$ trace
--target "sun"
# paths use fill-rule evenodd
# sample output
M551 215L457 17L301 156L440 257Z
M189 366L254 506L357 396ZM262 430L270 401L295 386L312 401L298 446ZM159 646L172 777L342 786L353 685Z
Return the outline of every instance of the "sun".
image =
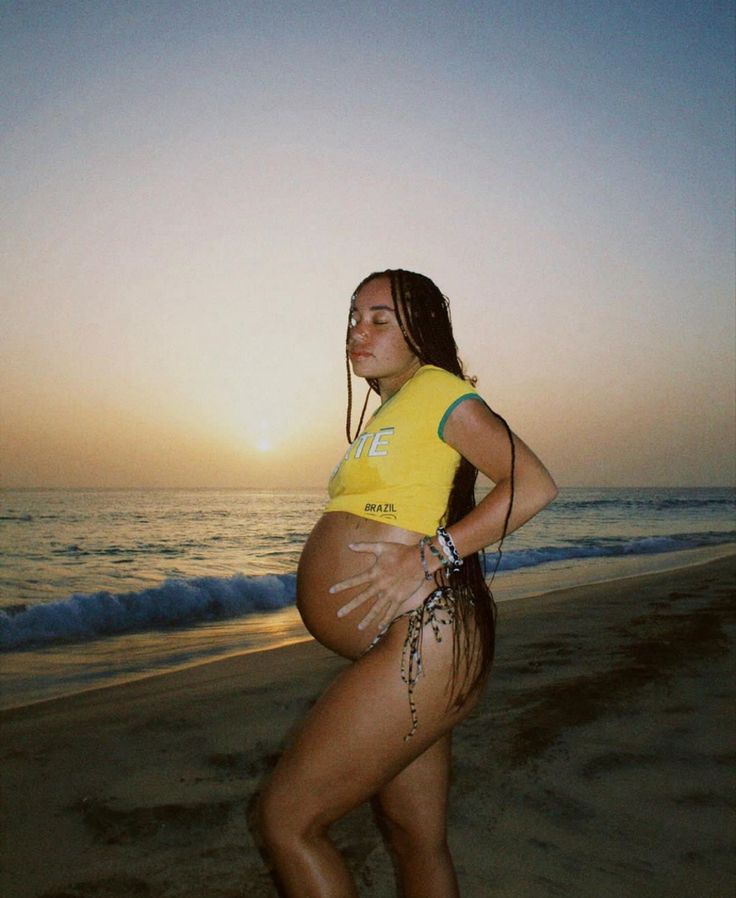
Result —
M257 428L257 435L255 443L257 450L262 453L266 453L272 450L273 443L273 428L269 419L264 416L258 419Z

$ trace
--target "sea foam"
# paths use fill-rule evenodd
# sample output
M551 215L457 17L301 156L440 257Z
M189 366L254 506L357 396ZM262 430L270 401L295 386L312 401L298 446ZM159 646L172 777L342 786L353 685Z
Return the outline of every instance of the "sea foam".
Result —
M138 591L118 594L102 591L89 594L74 594L62 600L26 607L13 613L0 611L0 650L20 649L29 646L82 640L119 633L241 617L252 613L273 611L294 604L296 596L296 577L292 574L253 576L238 574L230 578L202 577L190 579L168 579L159 586Z

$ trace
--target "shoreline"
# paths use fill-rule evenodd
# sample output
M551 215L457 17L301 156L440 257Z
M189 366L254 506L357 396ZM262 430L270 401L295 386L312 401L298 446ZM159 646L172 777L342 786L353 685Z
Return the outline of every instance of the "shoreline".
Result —
M535 600L558 593L582 589L595 584L607 584L690 568L722 558L736 556L736 543L727 543L719 545L629 558L595 559L587 566L574 562L576 572L582 567L586 571L583 581L545 588L544 584L550 580L550 564L536 568L499 574L494 584L494 591L499 610L529 600ZM97 690L113 688L153 677L167 676L176 672L228 660L240 656L248 656L285 648L291 645L312 642L313 638L304 631L304 636L294 635L293 621L291 627L292 632L276 645L262 645L224 650L215 657L204 657L169 665L162 665L162 669L119 674L112 671L105 675L111 682L89 685L78 684L54 695L42 695L37 698L21 698L15 702L11 697L6 704L0 695L0 715L7 711L59 700ZM152 633L134 633L108 637L88 643L75 643L39 647L28 651L44 655L50 651L73 654L96 643L108 646L117 638L146 640ZM246 627L255 620L256 615L222 622L218 626L235 628ZM24 652L0 654L0 667L5 662L6 669L11 663L10 658L21 666ZM591 575L591 569L614 569L618 567L622 572L596 577ZM181 630L162 631L165 637L173 637L189 631ZM297 627L301 626L295 609L291 607L283 611L297 620ZM47 680L53 678L53 671L45 674ZM192 630L201 632L204 626L200 625ZM12 690L6 687L5 691L9 696Z
M711 898L730 898L736 882L732 833L736 822L735 720L736 664L735 555L699 565L571 589L501 605L496 660L485 695L471 716L455 731L448 831L464 898L544 898L561 894L575 898L663 898L706 894ZM128 898L131 894L157 898L274 898L275 889L259 852L253 816L255 798L289 735L327 684L346 663L312 640L271 651L246 654L0 712L3 730L1 882L6 898ZM366 898L390 898L395 892L391 865L366 805L335 825L334 834Z
M712 546L700 547L669 552L627 556L612 556L608 558L577 559L567 562L551 562L537 567L497 574L504 579L498 582L499 588L505 584L510 596L497 598L498 604L539 597L554 592L565 591L599 583L613 583L620 580L685 569L725 557L736 555L736 543L730 542ZM542 585L532 587L531 582L544 580L545 576L560 566L573 567L586 570L585 578L569 580L562 585L546 588ZM590 576L605 567L620 570L601 576ZM517 596L512 585L518 574L518 580L526 580L525 584L519 588Z

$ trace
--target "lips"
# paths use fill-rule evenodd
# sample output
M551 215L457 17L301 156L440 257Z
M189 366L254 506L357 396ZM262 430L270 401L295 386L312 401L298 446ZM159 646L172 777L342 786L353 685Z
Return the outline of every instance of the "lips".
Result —
M357 360L369 357L371 354L365 350L350 350L349 353L350 358Z

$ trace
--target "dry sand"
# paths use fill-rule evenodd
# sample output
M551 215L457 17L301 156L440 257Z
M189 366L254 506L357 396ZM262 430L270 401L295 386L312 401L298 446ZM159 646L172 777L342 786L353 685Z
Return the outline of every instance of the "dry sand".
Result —
M501 606L497 661L486 696L476 713L456 731L450 834L463 896L609 898L731 898L736 892L736 749L734 572L736 555L706 565L578 588ZM229 898L277 894L252 836L252 801L290 731L343 663L313 642L267 652L247 655L2 713L2 894L8 898L128 898ZM367 806L337 824L333 834L355 872L362 895L382 898L395 894L390 864Z

